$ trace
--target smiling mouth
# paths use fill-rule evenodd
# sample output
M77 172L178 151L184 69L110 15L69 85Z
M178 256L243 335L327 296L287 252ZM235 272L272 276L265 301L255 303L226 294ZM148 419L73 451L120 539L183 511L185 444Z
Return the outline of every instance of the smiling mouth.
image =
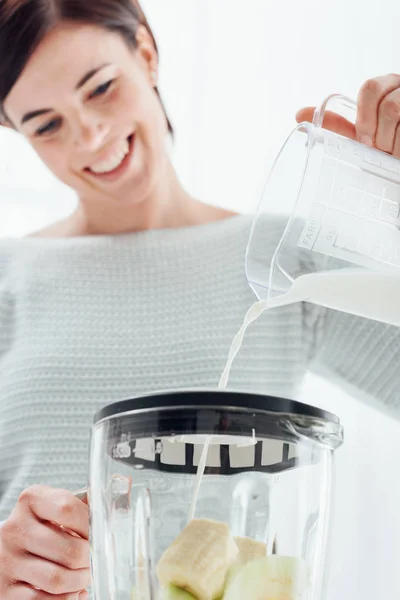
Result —
M122 143L120 149L114 153L115 155L106 160L91 167L86 167L84 171L97 179L108 181L113 180L121 176L128 166L133 153L135 137L135 133L133 133Z

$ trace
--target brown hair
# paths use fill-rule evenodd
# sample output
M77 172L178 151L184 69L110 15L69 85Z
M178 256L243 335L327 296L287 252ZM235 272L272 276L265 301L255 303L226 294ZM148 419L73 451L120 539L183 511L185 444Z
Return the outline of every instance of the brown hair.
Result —
M157 52L158 48L154 35L144 14L137 0L0 0L0 119L4 112L2 106L4 101L17 81L31 56L44 38L57 24L63 21L82 23L99 26L110 31L119 33L130 47L136 49L138 45L136 37L138 30L141 25L145 26L151 37ZM173 129L162 102L158 89L156 91L166 116L169 131L173 134Z

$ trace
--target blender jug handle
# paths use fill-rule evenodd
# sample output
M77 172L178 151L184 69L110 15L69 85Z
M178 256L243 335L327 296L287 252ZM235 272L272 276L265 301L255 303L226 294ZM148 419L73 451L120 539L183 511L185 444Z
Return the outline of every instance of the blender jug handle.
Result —
M87 488L83 488L80 490L74 491L73 494L75 497L84 502L87 502Z
M324 100L321 106L314 111L313 124L315 127L322 128L324 119L328 108L333 112L335 112L342 116L344 116L355 123L357 108L357 103L353 100L343 95L337 94L333 94Z

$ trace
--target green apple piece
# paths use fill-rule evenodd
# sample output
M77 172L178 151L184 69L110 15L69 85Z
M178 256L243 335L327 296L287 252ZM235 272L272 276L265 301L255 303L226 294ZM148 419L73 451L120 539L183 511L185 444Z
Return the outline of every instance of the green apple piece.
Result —
M130 600L148 600L149 598L149 592L147 591L143 591L142 593L138 591L137 590L135 586L133 586L131 592L131 596ZM164 600L162 596L160 600ZM177 600L180 600L179 596L178 598L177 596ZM181 600L185 600L184 596ZM189 600L191 600L190 597Z
M258 559L265 558L267 554L267 548L264 542L257 541L247 537L235 537L234 540L238 549L238 553L237 557L236 562L242 565L244 565L251 561Z
M171 585L162 589L161 596L160 600L197 600L193 596L186 591Z
M246 564L234 577L228 579L223 600L242 600L246 599L257 600L299 600L310 584L310 569L305 562L297 558L272 555L262 559L255 560Z
M229 570L226 577L225 584L225 590L227 590L230 586L234 578L236 578L243 568L243 564L235 563Z

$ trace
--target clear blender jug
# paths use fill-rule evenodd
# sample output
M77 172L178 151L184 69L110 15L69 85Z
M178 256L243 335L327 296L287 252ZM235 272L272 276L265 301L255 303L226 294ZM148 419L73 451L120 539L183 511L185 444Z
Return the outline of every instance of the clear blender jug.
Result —
M342 444L342 427L335 416L312 407L285 399L238 392L208 391L197 390L162 393L117 403L104 408L96 417L92 433L89 489L94 600L322 600L327 539L329 527L334 450Z
M395 325L400 324L400 161L382 152L323 129L325 112L328 108L353 120L356 113L356 103L342 96L330 96L315 113L313 123L301 123L287 139L270 173L253 226L246 257L246 269L248 281L258 297L277 305L290 292L294 301L303 300Z

